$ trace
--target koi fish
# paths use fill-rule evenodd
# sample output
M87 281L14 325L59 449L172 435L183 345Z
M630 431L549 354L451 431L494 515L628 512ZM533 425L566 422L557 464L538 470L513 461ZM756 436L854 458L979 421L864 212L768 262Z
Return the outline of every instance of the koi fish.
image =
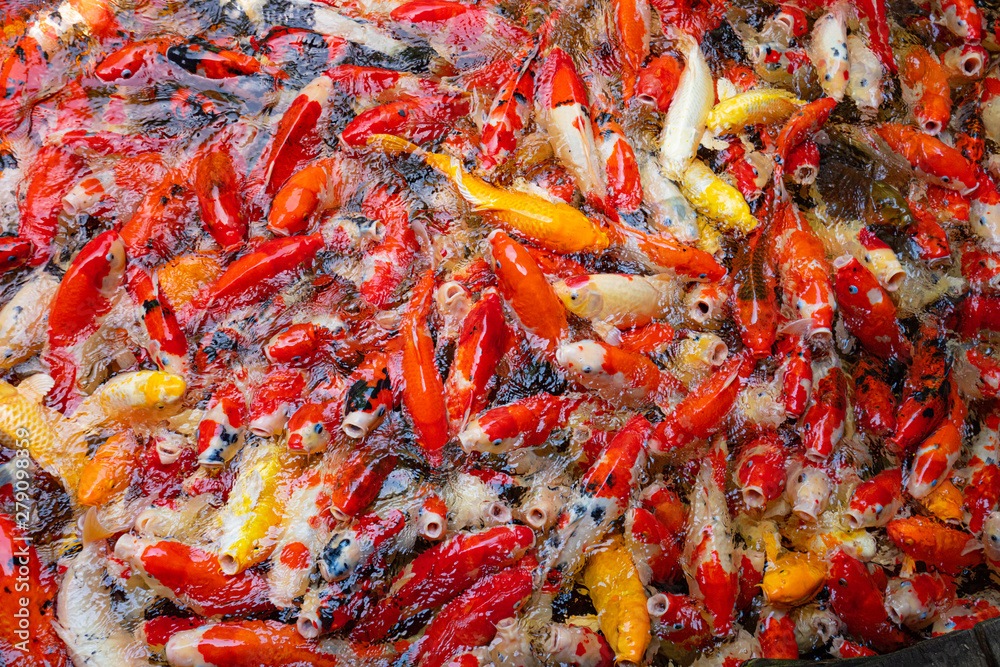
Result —
M697 492L693 500L682 563L692 596L706 607L713 634L717 637L725 637L733 631L736 600L739 587L739 578L734 559L734 550L730 514L725 502L721 480L725 467L726 446L723 440L702 462L698 474Z
M642 660L650 641L650 627L646 596L634 564L620 536L616 536L609 547L599 551L590 557L583 571L583 581L597 610L602 632L615 652L616 660L638 662Z
M888 294L871 273L854 258L842 257L834 261L833 265L836 271L834 285L837 303L841 311L845 325L850 332L855 335L869 352L883 359L897 359L907 363L910 359L910 343L904 336L896 312L896 308Z
M562 203L554 203L532 195L509 191L497 188L467 173L456 159L439 154L429 153L402 139L387 135L374 135L368 139L368 144L386 151L411 153L420 156L435 169L452 181L463 198L490 221L503 225L554 252L565 253L600 250L608 247L607 235L588 218L573 207Z

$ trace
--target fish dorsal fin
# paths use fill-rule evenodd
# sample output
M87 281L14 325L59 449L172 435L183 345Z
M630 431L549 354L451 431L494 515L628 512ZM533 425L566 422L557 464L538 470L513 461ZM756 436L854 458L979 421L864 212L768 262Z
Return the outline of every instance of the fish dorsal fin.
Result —
M43 373L37 373L21 381L17 388L19 393L26 399L33 403L41 403L42 399L51 391L55 383L52 377Z

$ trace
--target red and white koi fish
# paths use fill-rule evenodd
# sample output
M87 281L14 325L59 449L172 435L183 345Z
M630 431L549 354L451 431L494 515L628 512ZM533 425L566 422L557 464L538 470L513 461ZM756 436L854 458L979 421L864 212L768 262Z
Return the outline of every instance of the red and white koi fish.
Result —
M784 490L786 479L786 464L787 452L774 432L769 432L744 445L736 462L736 481L741 490L744 503L751 508L763 508L767 503L780 497Z
M693 498L682 563L692 597L702 603L707 611L713 634L717 637L725 637L732 633L735 620L735 608L739 587L739 574L734 558L734 547L730 516L724 493L724 484L726 448L722 440L702 461L697 478L696 492Z
M124 243L117 233L112 230L100 234L88 243L75 258L60 283L52 300L48 321L48 344L44 358L50 368L50 374L55 381L55 387L48 397L49 403L58 409L65 409L71 402L74 406L82 397L76 384L81 370L80 345L97 332L102 318L111 311L113 298L123 283L126 257Z
M553 594L564 585L570 582L583 565L587 549L602 539L614 522L625 514L629 497L635 489L640 474L646 463L645 446L652 426L643 416L635 416L620 429L598 458L574 486L572 496L563 509L549 537L541 549L542 565L546 580L541 591L545 594Z
M897 467L884 470L858 486L851 497L846 517L847 523L851 530L858 530L867 528L884 526L893 520L905 502L902 493L902 469Z
M535 97L536 115L540 124L548 134L553 150L572 175L578 187L589 202L603 211L607 188L599 166L601 162L594 139L595 135L590 102L587 91L570 57L560 48L556 47L550 51L537 71L535 82Z
M819 466L829 459L834 449L844 435L846 414L848 405L847 396L847 383L843 370L836 366L831 366L825 375L818 380L812 395L812 402L802 418L803 428L803 444L805 448L805 458Z

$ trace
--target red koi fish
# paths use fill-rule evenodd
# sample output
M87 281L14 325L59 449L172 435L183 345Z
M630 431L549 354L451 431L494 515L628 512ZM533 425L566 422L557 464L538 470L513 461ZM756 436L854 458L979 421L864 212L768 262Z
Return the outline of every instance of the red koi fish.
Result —
M56 610L55 598L58 588L52 573L44 566L28 536L23 534L12 519L0 513L0 574L11 584L0 589L0 601L11 610L25 610L19 620L14 611L0 618L0 651L10 662L10 667L29 667L42 664L50 664L54 667L65 667L70 664L63 642L52 628ZM21 591L14 584L15 580L22 582Z
M523 59L521 67L506 79L496 94L481 133L480 167L487 172L506 162L516 149L516 145L531 117L535 89L534 72L536 52L533 51Z
M899 360L905 363L910 361L910 344L903 334L902 327L898 319L895 307L888 294L873 275L854 258L845 256L835 260L833 264L836 271L834 286L837 301L846 327L869 352L882 359Z
M952 382L949 398L951 407L949 413L940 424L918 447L913 458L907 490L914 498L921 499L931 494L950 474L962 451L962 433L967 413L965 401L960 397L954 382Z
M52 255L52 242L58 229L58 216L63 206L62 200L78 181L85 168L85 163L79 155L57 144L52 144L41 147L26 174L27 189L24 198L19 207L20 211L19 236L34 245L34 251L29 262L29 266L37 266L47 261Z
M273 610L268 595L267 581L262 574L252 569L233 575L223 574L218 557L214 554L177 542L165 540L156 541L139 538L127 533L119 538L115 546L115 557L124 560L151 585L203 616L242 614Z
M397 456L384 450L385 442L369 442L354 450L343 464L338 467L335 472L325 476L323 482L325 488L329 494L329 506L331 514L336 521L346 521L359 515L375 498L381 489L386 478L396 466Z
M364 614L350 634L353 641L379 642L397 622L403 621L424 610L434 608L455 598L482 577L495 573L520 560L534 541L534 535L530 528L523 526L500 526L477 533L459 533L419 555L395 577L389 594L370 611Z
M384 221L385 233L381 242L366 255L361 265L362 279L359 291L365 302L376 308L384 308L409 272L410 267L420 247L411 224L411 205L403 195L404 190L397 185L387 184L376 188L367 195L361 209L369 219Z
M923 132L931 136L936 136L947 126L951 116L952 102L948 74L937 59L922 46L912 46L902 58L902 66L899 72L900 81L903 89L903 98L912 111Z
M897 519L889 523L887 528L890 539L909 556L947 574L956 575L966 568L974 567L982 562L983 558L981 547L973 536L960 530L947 527L930 518L915 516L905 519Z
M777 345L778 354L784 356L785 360L781 367L782 379L782 394L784 398L786 417L798 419L805 412L813 386L812 353L811 349L800 336L788 335L779 339Z
M871 527L882 527L890 522L905 502L902 495L902 469L897 467L884 470L858 486L852 495L847 513L847 521L851 530L859 530Z
M671 394L680 388L680 383L674 376L662 370L648 358L598 341L585 340L561 345L556 352L556 362L576 381L604 400L616 405L638 408L655 404L666 404Z
M940 423L947 411L949 390L951 383L949 373L951 365L942 332L931 326L924 326L920 332L913 359L905 380L903 396L897 411L896 427L888 443L898 451L907 453Z
M320 76L305 86L282 116L274 135L268 144L250 176L250 182L259 184L267 197L272 197L291 175L303 164L316 157L319 149L318 121L329 106L329 98L334 83L328 76Z
M183 232L194 211L193 193L179 173L168 173L164 180L149 190L130 219L121 229L121 236L130 257L144 257L148 256L161 261L171 258L183 241Z
M194 169L193 190L197 199L202 220L215 241L228 253L240 248L246 239L248 226L242 211L241 190L236 172L232 160L226 152L219 150L212 150L197 158Z
M420 280L414 290L414 294L401 326L402 344L401 376L402 382L402 402L408 410L418 441L432 467L439 467L443 461L443 450L449 439L450 431L444 386L435 362L433 341L428 330L427 319L430 313L434 283L433 272L428 272Z
M855 422L858 429L876 435L884 435L893 431L896 424L896 406L895 395L885 380L887 368L881 363L865 355L855 367L852 376L854 395Z
M666 593L658 593L648 598L647 607L652 623L652 632L661 640L675 644L684 650L691 651L706 645L712 638L712 630L707 619L708 612L702 604L693 598L685 595Z
M650 452L661 454L670 452L698 439L705 439L722 428L724 419L729 413L755 364L749 352L731 356L724 365L678 403L656 427L649 441Z
M641 218L640 208L642 203L643 193L638 164L632 147L619 123L617 115L609 100L603 99L604 95L599 95L593 106L592 113L596 132L595 139L606 177L608 211L627 221Z
M113 297L121 286L124 278L126 256L123 242L115 231L111 230L99 235L90 241L75 258L63 278L53 298L48 320L48 348L43 358L50 365L50 372L56 384L47 397L49 404L60 410L65 410L69 402L79 397L76 382L81 362L77 347L97 332L102 318L111 311Z
M841 550L837 550L831 558L829 574L827 579L833 611L843 620L849 633L872 645L875 649L883 652L898 649L910 643L910 639L904 631L890 621L884 605L882 589L862 562L848 555Z
M497 633L499 622L512 617L532 592L532 569L538 564L533 556L528 555L519 563L494 574L485 576L458 597L446 604L430 623L423 638L418 641L415 654L420 656L418 664L425 667L443 665L459 648L487 645Z
M165 651L168 661L177 665L202 665L206 667L249 667L260 664L260 655L267 655L269 664L278 667L292 667L305 664L321 667L334 667L341 662L335 655L325 652L316 640L303 638L294 625L288 625L274 620L240 620L204 625L197 628L176 633L167 642Z
M95 69L95 74L101 81L123 85L147 85L152 82L156 73L155 66L166 58L168 49L181 42L182 38L174 36L168 36L133 42L104 58Z
M0 274L17 269L26 264L30 259L34 257L35 251L34 243L30 240L16 237L0 237Z
M786 612L770 609L766 609L762 614L758 623L757 638L761 645L762 658L771 659L798 659L799 655L798 645L795 636L795 624Z
M365 146L369 137L376 134L390 134L404 138L416 144L429 143L435 141L451 130L455 122L469 113L469 99L451 94L422 96L418 99L395 101L364 111L348 124L341 134L342 141L348 146L356 148Z
M547 440L552 430L565 421L569 415L583 402L584 398L538 394L507 405L496 407L480 414L471 420L459 436L463 449L469 453L476 451L502 453L515 448L538 446Z
M677 59L667 53L651 60L640 72L637 85L636 98L640 102L655 108L658 112L665 113L668 109L679 82L683 66Z
M272 239L263 243L255 250L244 255L232 263L213 285L203 290L196 296L191 305L193 313L188 313L187 321L194 313L213 321L233 310L261 302L292 282L302 270L311 265L317 252L325 245L319 233L314 235Z
M298 369L277 368L271 370L248 388L248 427L251 432L261 437L269 437L282 433L289 418L296 408L304 402L307 384L307 379L304 372Z
M490 263L497 277L498 289L504 300L516 314L521 329L525 332L532 347L554 362L557 347L567 337L569 327L565 310L556 294L537 264L523 247L503 231L497 230L490 233L488 238L491 245Z
M641 579L645 582L669 583L674 581L680 572L680 550L678 537L671 532L670 528L651 511L643 507L633 507L625 515L624 537L626 545L631 553L639 571Z
M884 140L892 150L906 159L914 168L917 174L937 185L968 195L974 192L980 185L973 165L962 155L960 151L945 144L938 139L911 126L889 123L884 123L873 127L874 132Z
M650 31L651 13L649 0L617 0L614 4L615 14L615 26L620 52L620 61L622 68L623 97L626 103L635 95L637 81L640 70L650 51Z
M831 278L831 269L823 244L801 214L794 203L780 204L775 216L773 235L775 246L772 260L777 268L781 283L786 307L791 307L799 318L808 321L808 337L823 345L832 339L833 313L837 305Z
M484 408L488 397L488 388L493 381L496 365L505 352L510 334L503 313L500 298L493 289L484 293L482 297L470 310L465 319L457 344L453 363L444 386L447 399L449 419L456 430L464 429L469 419Z
M844 434L847 405L847 380L841 368L833 366L827 372L816 384L812 403L802 419L804 429L803 440L806 459L818 465L825 463Z
M194 75L210 79L222 79L239 76L245 76L263 73L278 78L287 78L280 69L264 65L254 57L235 51L222 48L203 39L196 37L187 42L172 46L166 50L166 59Z
M827 120L838 101L830 97L823 97L806 105L794 113L786 122L775 141L775 154L776 170L774 180L780 186L785 168L788 162L791 151L817 131ZM877 2L882 0L873 0Z

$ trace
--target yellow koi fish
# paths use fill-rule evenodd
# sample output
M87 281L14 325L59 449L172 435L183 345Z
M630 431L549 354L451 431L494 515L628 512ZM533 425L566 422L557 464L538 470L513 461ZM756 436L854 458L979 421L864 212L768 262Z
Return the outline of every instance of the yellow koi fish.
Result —
M727 184L700 160L693 160L684 172L680 184L682 193L699 213L715 221L723 231L735 230L743 234L747 234L757 227L759 223L752 213L743 197L737 189Z
M790 92L780 89L756 89L733 96L716 104L709 113L706 123L707 129L717 135L726 134L749 125L766 125L785 121L806 102L797 98Z
M555 203L533 195L505 190L494 186L466 172L458 159L426 151L403 139L390 135L374 135L367 140L369 145L387 152L403 152L421 156L433 168L452 181L463 198L473 207L473 211L556 253L592 252L607 249L610 243L608 237L595 223L573 206L561 202Z
M265 442L249 451L244 450L245 456L226 505L219 510L215 521L222 529L216 545L222 572L228 575L236 574L267 559L275 548L275 541L269 534L281 524L284 513L283 493L291 482L299 477L306 458L289 453L283 444L276 442Z
M647 608L647 597L629 551L625 546L620 535L615 535L610 547L592 554L583 572L583 579L598 614L602 632L615 652L617 664L628 662L640 665L651 640L649 614Z

